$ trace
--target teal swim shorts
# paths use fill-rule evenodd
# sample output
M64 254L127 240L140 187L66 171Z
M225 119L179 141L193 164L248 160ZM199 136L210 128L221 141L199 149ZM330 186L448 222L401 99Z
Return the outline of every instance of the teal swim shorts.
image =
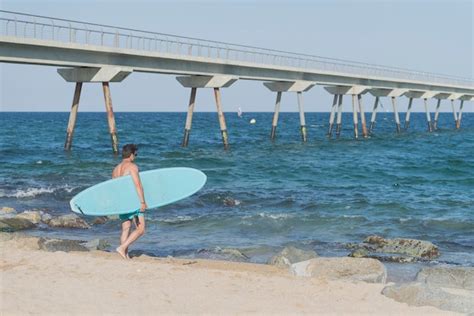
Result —
M124 221L127 220L133 220L134 217L139 216L144 216L144 213L139 211L141 210L139 208L138 210L130 213L122 214L119 215L120 220Z

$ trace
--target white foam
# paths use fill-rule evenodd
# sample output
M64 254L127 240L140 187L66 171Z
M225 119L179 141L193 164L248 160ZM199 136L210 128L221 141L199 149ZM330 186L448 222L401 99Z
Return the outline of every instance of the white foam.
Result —
M33 197L43 194L50 194L60 190L63 190L69 193L75 188L73 188L68 185L62 185L64 186L54 187L45 187L33 188L19 189L14 192L8 193L7 194L4 190L0 191L0 197L28 198Z

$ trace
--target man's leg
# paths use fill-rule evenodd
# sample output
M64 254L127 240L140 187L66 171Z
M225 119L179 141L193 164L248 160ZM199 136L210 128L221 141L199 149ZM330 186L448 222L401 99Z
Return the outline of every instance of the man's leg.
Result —
M125 249L128 249L129 246L145 233L145 217L143 216L138 216L138 220L137 227L128 237L117 249L117 250L120 254L125 253Z
M122 223L122 232L120 240L120 244L123 244L129 236L130 235L131 225L131 220L127 220ZM127 258L129 258L128 253L128 249L129 248L125 249L125 254Z
M131 220L126 220L122 222L122 232L120 238L120 244L122 245L126 241L130 234L131 224ZM120 251L119 248L118 246L117 251L120 255L126 259L128 259L128 248L122 248Z

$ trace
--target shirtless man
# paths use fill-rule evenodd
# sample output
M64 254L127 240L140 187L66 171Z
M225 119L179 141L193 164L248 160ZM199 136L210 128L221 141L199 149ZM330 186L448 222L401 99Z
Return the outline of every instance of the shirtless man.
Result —
M130 175L133 181L141 204L139 210L126 214L121 214L120 218L122 221L122 231L120 239L121 245L115 250L125 259L129 259L128 251L128 247L145 233L145 221L144 212L146 211L147 205L144 198L144 193L141 181L139 175L139 170L134 161L137 155L138 147L134 144L128 144L122 147L122 162L115 167L112 173L112 178L115 178L123 176ZM131 230L132 221L134 221L136 228L132 233Z

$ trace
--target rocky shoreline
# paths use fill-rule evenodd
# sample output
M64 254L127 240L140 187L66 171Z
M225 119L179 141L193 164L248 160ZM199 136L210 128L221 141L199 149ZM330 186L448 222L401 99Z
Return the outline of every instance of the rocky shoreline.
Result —
M350 252L347 257L319 257L315 250L295 248L291 246L283 248L280 252L272 257L267 263L281 269L287 270L290 275L307 278L322 278L335 281L362 282L386 284L387 280L387 270L382 262L410 263L433 260L440 256L439 248L435 245L428 241L400 238L388 239L378 236L368 236L363 242L355 244L347 244L346 247ZM382 294L399 302L406 303L411 306L432 306L443 310L464 313L471 313L474 309L474 267L456 267L444 265L422 268L412 282L395 284L388 284L382 289ZM46 225L52 228L65 228L88 229L93 225L98 225L107 222L108 218L97 218L90 224L76 214L71 214L54 217L46 212L35 210L18 213L12 208L4 207L0 209L0 242L12 240L21 240L28 243L32 249L50 252L73 252L104 251L110 247L106 240L97 239L89 241L39 237L32 237L22 233L41 225ZM249 258L244 251L237 249L219 249L212 250L221 253L237 261L247 262Z

